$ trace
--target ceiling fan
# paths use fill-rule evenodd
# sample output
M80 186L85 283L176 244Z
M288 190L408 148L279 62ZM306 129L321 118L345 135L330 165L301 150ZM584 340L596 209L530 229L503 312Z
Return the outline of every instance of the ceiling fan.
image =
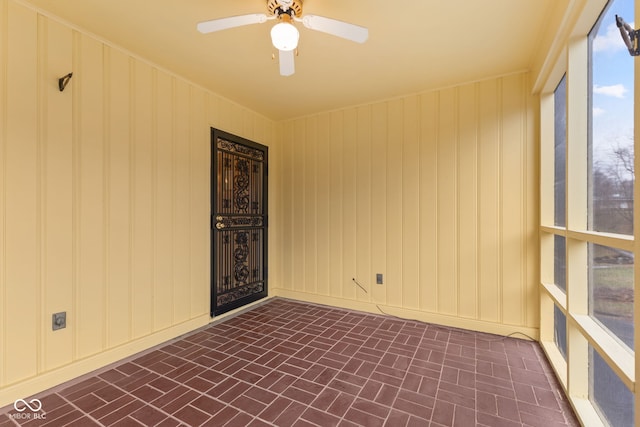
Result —
M307 28L329 34L363 44L368 39L368 28L325 17L314 15L308 15L302 16L302 6L303 0L267 0L268 14L263 13L233 16L224 18L215 19L198 23L196 28L202 33L209 33L246 25L262 23L272 19L280 21L271 30L272 43L279 51L280 75L287 76L294 74L294 53L298 43L299 33L293 22L300 22Z

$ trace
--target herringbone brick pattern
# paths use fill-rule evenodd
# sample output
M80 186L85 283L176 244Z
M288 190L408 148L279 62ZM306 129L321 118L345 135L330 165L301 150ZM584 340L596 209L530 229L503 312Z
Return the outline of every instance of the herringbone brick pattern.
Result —
M39 419L18 417L13 406L0 411L0 427L17 425L78 426L104 425L123 426L393 426L572 426L578 424L537 343L529 341L466 331L413 321L273 298L265 304L225 321L211 326L38 396L43 405Z

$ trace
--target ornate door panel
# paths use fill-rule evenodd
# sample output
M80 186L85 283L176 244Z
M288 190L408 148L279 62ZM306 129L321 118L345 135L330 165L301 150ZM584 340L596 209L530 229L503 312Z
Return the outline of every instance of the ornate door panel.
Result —
M214 316L267 296L267 147L216 129L212 129L211 236L212 248L211 270L212 288L211 315Z

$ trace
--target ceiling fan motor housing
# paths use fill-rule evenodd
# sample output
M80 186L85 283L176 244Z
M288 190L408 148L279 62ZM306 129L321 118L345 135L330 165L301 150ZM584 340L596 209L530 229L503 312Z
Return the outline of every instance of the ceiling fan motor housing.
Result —
M302 15L303 0L267 0L267 8L270 14L280 17L281 14L285 14L291 16L292 13L297 17L301 17Z

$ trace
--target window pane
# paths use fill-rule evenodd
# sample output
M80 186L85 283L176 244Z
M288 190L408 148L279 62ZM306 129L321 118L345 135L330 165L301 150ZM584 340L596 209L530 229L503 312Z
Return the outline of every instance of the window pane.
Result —
M623 43L615 24L615 14L620 15L631 23L634 16L634 0L613 0L609 5L589 35L590 47L590 81L589 100L591 113L589 143L589 230L626 234L633 234L633 190L634 170L633 166L634 150L633 144L634 126L633 118L634 112L634 62Z
M564 357L566 361L566 317L562 311L554 304L554 339L555 343L563 357Z
M556 226L565 227L566 198L565 189L566 177L565 173L566 169L566 137L567 133L566 112L566 74L561 80L554 93L554 145L555 149L554 153L554 222Z
M566 292L566 241L563 236L555 235L554 238L554 283L564 291Z
M634 273L634 259L632 253L614 248L593 244L589 244L589 314L597 320L632 350L634 343L634 315L633 311L634 299L633 277Z
M620 379L610 368L598 353L589 345L590 365L590 400L603 418L613 427L632 427L634 423L635 404L633 395Z

